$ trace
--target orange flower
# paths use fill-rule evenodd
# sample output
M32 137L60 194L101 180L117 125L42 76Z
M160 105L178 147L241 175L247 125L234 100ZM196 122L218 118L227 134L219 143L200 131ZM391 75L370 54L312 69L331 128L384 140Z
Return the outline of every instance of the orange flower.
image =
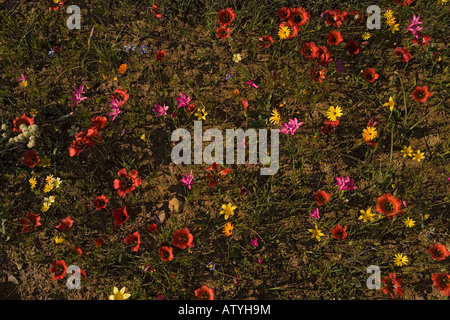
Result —
M235 96L239 95L239 91L237 88L233 90L233 95Z
M428 248L428 250L430 253L431 257L435 260L445 260L446 257L450 256L450 253L445 246L446 245L443 245L435 243L432 248Z
M126 72L127 68L127 64L124 64L120 65L120 66L118 70L119 73L124 74Z
M396 197L395 197L389 193L387 193L382 196L378 197L377 201L378 203L376 209L378 213L382 213L384 214L389 218L403 214L402 207L402 203L400 199Z
M195 291L195 295L198 299L199 300L214 300L214 290L204 285L202 287L196 290Z

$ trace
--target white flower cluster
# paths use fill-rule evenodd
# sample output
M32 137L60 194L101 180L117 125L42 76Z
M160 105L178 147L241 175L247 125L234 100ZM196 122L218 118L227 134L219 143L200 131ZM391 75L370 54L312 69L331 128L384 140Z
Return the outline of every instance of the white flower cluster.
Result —
M22 124L21 123L20 128L23 132L18 135L9 139L8 143L12 144L13 143L24 142L28 142L27 145L28 148L32 148L35 147L36 143L36 139L39 135L39 127L35 124L28 126L26 124Z

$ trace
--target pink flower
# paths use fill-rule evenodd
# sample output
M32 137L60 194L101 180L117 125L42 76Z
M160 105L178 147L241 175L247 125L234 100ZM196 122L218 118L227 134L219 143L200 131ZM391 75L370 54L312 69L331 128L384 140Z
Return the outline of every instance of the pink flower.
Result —
M255 247L258 247L258 240L256 236L255 238L251 239L250 243L249 244Z
M251 80L247 81L249 82L245 82L243 83L249 85L250 88L258 88L258 86Z
M170 108L164 104L163 106L155 104L155 108L151 111L156 112L158 117L167 115L167 113L166 111Z
M81 94L86 92L83 91L84 86L79 85L81 86L78 88L74 87L73 96L73 97L68 100L70 100L74 101L72 108L77 104L86 99L88 98L86 97L81 97Z
M353 185L354 181L354 180L349 178L349 176L345 177L347 178L341 177L336 177L337 182L335 184L339 186L339 190L343 190L347 191L356 189L356 186Z
M111 105L112 111L108 112L107 115L112 117L111 118L110 121L114 121L117 116L117 115L121 113L120 108L120 103L117 99L113 98L111 101Z
M417 18L414 14L412 21L411 19L407 20L411 23L410 24L407 28L407 30L411 32L416 38L419 38L419 31L423 29L423 27L421 27L422 23L422 22L419 21L420 17L421 16L417 16Z
M281 131L280 132L286 135L289 133L289 134L294 135L295 131L302 125L303 125L303 122L298 122L297 118L292 118L294 119L289 119L289 120L288 124L284 123L281 124L283 128L279 130Z
M193 183L193 174L191 169L189 176L187 175L182 175L182 179L178 180L181 182L185 185L188 186L188 189L191 190L191 187Z
M27 76L21 73L21 78L17 79L17 80L22 82L20 84L21 86L25 83Z
M320 219L319 210L318 206L317 208L313 209L311 214L310 217L318 219Z
M190 102L191 101L190 96L187 96L180 92L180 98L176 98L177 103L178 101L177 108L179 109L181 107L188 107Z

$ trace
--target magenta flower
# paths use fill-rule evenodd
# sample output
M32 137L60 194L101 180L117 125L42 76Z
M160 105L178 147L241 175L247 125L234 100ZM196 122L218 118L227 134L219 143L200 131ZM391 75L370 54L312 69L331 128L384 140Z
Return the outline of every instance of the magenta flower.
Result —
M181 107L188 107L189 105L190 100L191 102L190 96L187 96L180 92L180 98L176 98L177 103L178 101L177 108L179 109Z
M247 81L249 82L245 82L243 83L249 85L250 88L252 88L252 87L257 89L259 87L251 80Z
M356 189L356 186L353 185L354 181L354 180L349 178L349 176L345 177L347 178L341 177L336 177L337 182L335 184L339 186L339 190L343 190L347 191Z
M417 18L414 14L413 19L409 19L410 24L407 28L407 30L411 32L416 38L419 38L419 31L423 29L423 27L421 27L422 23L422 22L419 21L420 17L421 16L417 16Z
M249 244L255 247L258 247L258 240L256 236L255 238L251 239Z
M74 101L72 108L77 104L86 99L88 98L86 97L81 97L81 94L86 92L83 91L84 86L79 85L81 86L78 88L74 87L73 96L73 97L68 100L70 100Z
M20 78L16 80L21 81L20 86L21 86L25 83L27 76L21 73L21 78Z
M289 120L288 124L284 123L281 124L283 128L279 130L281 131L280 132L286 135L289 134L294 135L295 132L302 124L303 126L303 122L298 122L297 118L292 118L294 119L289 119Z
M112 98L114 99L111 99L111 106L112 110L106 114L109 116L111 116L111 117L110 121L114 121L117 116L121 113L120 108L120 103L116 98Z
M318 207L314 209L313 209L311 214L310 217L318 219L320 219L319 209Z
M191 169L189 176L187 175L182 175L182 179L178 180L181 182L185 185L188 186L188 189L191 190L191 187L193 183L193 174Z
M152 111L156 112L158 117L167 115L167 112L166 112L169 108L169 107L165 105L165 102L163 106L155 104L155 108Z

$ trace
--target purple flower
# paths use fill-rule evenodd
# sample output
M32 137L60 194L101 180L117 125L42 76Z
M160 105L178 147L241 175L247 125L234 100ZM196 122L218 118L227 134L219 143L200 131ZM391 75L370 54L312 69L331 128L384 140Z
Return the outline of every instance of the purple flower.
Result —
M167 115L167 114L166 110L167 111L169 107L164 104L163 106L162 106L155 104L155 108L151 111L153 111L158 114L157 115L158 117Z
M249 85L250 88L252 88L252 87L257 89L259 87L251 80L247 81L249 82L245 82L243 83Z
M255 238L251 239L249 244L255 247L258 247L258 240L256 236Z
M156 300L164 300L164 296L159 294L156 296Z
M193 183L193 174L191 169L189 176L187 175L182 175L182 179L178 180L181 182L185 185L188 186L188 189L191 190L191 187Z
M177 103L178 101L177 108L179 109L181 107L188 107L189 105L190 100L191 102L190 96L187 96L180 92L180 98L176 98Z
M339 190L343 190L347 191L356 189L356 186L353 185L354 181L354 180L349 178L349 176L345 177L347 178L341 177L336 177L337 182L335 184L339 186Z
M310 217L318 219L320 219L319 210L318 206L317 208L313 209L311 214Z
M298 122L297 118L292 118L294 119L289 119L289 120L288 124L284 123L281 124L283 128L279 130L281 131L280 132L286 135L289 133L289 134L294 135L295 131L304 123L302 122Z

